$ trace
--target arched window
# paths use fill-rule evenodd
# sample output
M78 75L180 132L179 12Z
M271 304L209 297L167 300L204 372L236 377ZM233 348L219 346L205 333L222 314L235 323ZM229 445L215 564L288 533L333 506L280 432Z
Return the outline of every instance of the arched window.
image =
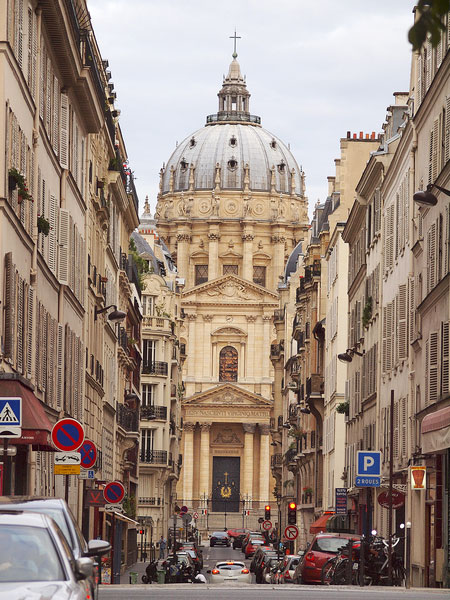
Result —
M237 381L238 377L238 352L234 347L230 346L226 346L220 351L219 360L219 381Z

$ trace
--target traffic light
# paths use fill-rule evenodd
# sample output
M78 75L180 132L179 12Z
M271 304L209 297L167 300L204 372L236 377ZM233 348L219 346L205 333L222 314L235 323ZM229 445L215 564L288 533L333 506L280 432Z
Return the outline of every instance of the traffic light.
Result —
M297 510L297 504L294 502L290 502L288 506L288 524L290 525L294 525L296 524Z
M271 509L270 505L266 505L265 508L265 520L270 520L271 516Z
M144 530L140 529L142 530L139 530L139 534L142 535L144 534Z

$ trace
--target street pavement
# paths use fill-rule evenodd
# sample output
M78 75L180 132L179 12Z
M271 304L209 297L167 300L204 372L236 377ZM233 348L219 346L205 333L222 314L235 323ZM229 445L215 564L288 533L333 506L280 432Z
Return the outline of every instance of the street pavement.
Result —
M154 583L150 585L141 583L141 576L145 571L146 562L138 562L122 576L120 585L102 585L100 589L99 600L130 600L146 598L160 598L164 600L182 600L191 598L195 600L230 600L230 587L232 596L247 600L263 600L271 598L279 598L283 600L298 599L299 595L305 597L309 600L358 600L364 596L364 600L389 600L399 598L403 600L449 600L448 590L428 589L416 589L406 590L402 588L378 587L362 588L351 586L339 586L334 588L325 586L287 585L259 585L255 583L245 585L240 583L216 584L173 584L159 585ZM240 551L221 547L213 548L203 546L204 566L203 572L209 582L209 576L206 571L212 569L216 561L225 559L242 560L244 555ZM138 584L129 585L129 572L138 572ZM244 561L248 566L250 561Z

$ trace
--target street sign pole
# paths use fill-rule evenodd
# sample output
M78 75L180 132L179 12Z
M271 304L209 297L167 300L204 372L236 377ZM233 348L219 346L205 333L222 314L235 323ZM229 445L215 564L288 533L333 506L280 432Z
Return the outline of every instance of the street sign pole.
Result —
M392 520L393 516L392 509L393 475L393 457L394 435L393 429L394 427L394 390L391 390L390 403L390 444L389 467L389 504L388 527L389 544L388 549L388 579L389 585L393 585L392 578L392 524L393 526Z

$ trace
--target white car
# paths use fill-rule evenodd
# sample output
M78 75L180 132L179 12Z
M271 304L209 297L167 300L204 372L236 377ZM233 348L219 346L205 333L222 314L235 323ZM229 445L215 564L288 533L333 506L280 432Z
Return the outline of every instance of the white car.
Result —
M251 575L249 570L243 562L231 560L221 560L223 561L218 561L212 570L208 570L207 573L210 574L210 583L220 583L236 581L242 583L251 583Z
M87 579L93 575L93 559L86 557L75 559L71 549L60 529L52 519L43 514L25 512L16 510L0 513L0 600L44 599L49 600L88 600L92 596Z

